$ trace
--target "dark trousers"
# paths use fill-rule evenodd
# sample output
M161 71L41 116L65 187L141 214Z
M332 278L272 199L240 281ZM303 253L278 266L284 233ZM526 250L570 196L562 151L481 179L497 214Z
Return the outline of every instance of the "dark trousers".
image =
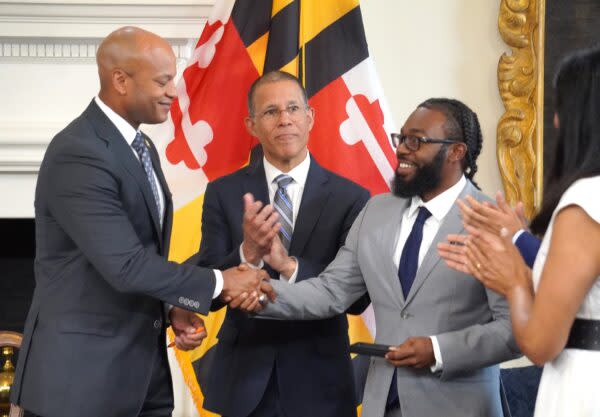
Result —
M159 349L153 364L152 365L153 369L147 393L141 410L138 416L130 416L133 417L171 417L174 406L173 399L172 386L170 376L168 361L164 352L164 337L160 337L158 341L159 345ZM25 411L24 417L44 417Z
M276 372L275 368L273 368L270 378L262 398L255 409L250 414L248 417L286 417L282 407L279 393Z
M153 366L152 375L144 403L140 412L139 417L171 417L174 406L171 378L168 361L164 349L164 336L158 338L158 351Z

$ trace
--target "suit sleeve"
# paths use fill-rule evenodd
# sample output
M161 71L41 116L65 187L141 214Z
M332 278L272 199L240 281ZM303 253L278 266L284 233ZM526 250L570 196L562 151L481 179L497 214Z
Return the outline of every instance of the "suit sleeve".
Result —
M486 289L488 305L492 312L493 320L484 324L476 324L463 329L436 335L439 343L443 362L442 379L449 379L460 373L492 365L515 358L521 355L513 336L508 305L506 299L493 291Z
M513 335L508 304L505 298L497 293L482 286L484 288L488 306L493 319L487 323L474 325L454 331L436 335L439 343L443 365L441 379L449 379L462 372L473 370L515 358L521 355ZM485 195L479 193L474 197L481 201L491 201Z
M145 294L176 306L206 314L210 306L215 286L214 272L206 269L169 262L154 250L145 247L139 238L122 203L120 185L121 179L115 175L111 160L102 157L102 151L89 146L77 145L72 140L69 146L56 153L48 160L45 175L49 175L48 206L52 215L91 264L112 287L121 292Z
M358 215L348 234L346 242L338 252L335 258L318 277L311 278L291 285L277 280L271 281L277 294L277 300L273 303L268 303L264 310L260 311L259 316L272 318L312 320L331 317L344 312L367 291L357 257L360 230L366 208Z
M241 263L239 252L239 246L234 246L231 237L231 229L225 215L226 211L221 201L218 187L211 182L207 186L204 198L202 214L202 237L199 252L195 255L186 261L186 263L197 265L210 268L223 270L237 266ZM226 305L216 298L211 305L211 311L215 311L220 309Z
M527 265L532 268L540 246L542 242L537 237L530 233L525 231L516 239L515 245L518 249Z
M343 245L353 224L361 210L362 210L370 197L369 191L360 187L356 193L356 197L347 211L345 215L342 227L339 233L339 248ZM308 259L302 257L296 256L298 263L298 273L296 283L318 275L325 269L327 265L317 262L313 262ZM367 292L366 294L349 307L346 313L356 315L361 314L367 308L370 303L370 298Z

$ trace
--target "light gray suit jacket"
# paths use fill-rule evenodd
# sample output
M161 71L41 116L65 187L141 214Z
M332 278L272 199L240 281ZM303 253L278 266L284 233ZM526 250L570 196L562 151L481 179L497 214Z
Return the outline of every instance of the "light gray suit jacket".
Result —
M372 299L377 328L376 343L398 345L411 336L437 336L443 361L443 371L434 374L428 369L398 368L397 377L398 392L403 417L429 417L442 414L446 417L502 417L500 398L498 363L520 355L512 334L508 306L504 298L487 289L474 278L448 268L437 254L437 243L444 240L449 233L462 233L463 227L458 207L454 205L444 220L421 264L407 298L403 296L393 257L403 214L410 204L409 200L387 194L373 197L354 222L345 244L339 251L334 261L318 277L292 285L272 280L278 297L263 310L260 315L273 318L319 319L341 313L367 291ZM364 395L362 417L382 417L394 369L383 358L371 358ZM458 198L463 198L469 194L480 200L487 199L469 181Z

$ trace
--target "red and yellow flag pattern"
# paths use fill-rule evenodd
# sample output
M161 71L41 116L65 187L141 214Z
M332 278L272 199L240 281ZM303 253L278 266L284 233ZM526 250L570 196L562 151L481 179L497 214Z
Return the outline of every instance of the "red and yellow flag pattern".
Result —
M177 88L178 96L171 109L170 118L163 132L162 164L173 195L175 214L170 257L174 261L183 261L198 251L201 237L201 221L203 196L208 182L238 169L247 163L250 150L257 142L245 130L243 120L247 113L246 94L251 84L259 75L272 70L284 70L299 77L307 90L310 105L316 110L316 118L309 143L309 150L321 165L366 187L374 194L389 191L389 182L393 175L396 159L388 134L394 128L373 63L369 55L358 0L217 0ZM202 409L202 383L225 311L223 309L204 318L209 337L201 347L189 353L177 352L178 360L201 416L215 415ZM372 341L375 329L372 311L368 310L362 317L349 316L351 341Z

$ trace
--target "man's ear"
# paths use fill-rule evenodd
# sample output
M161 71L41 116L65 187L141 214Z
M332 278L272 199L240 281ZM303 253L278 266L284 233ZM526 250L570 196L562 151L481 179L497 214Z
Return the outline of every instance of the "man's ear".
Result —
M309 132L311 131L314 125L315 109L311 107L309 107L307 114L308 119L309 117L309 129L308 127Z
M123 96L127 94L127 81L129 77L127 73L121 69L116 68L112 72L111 77L113 87L118 93L118 94Z
M464 159L467 151L467 147L465 143L459 142L451 145L450 145L448 154L448 158L451 162L460 161Z
M256 135L254 131L254 126L255 124L253 118L248 116L244 120L245 126L247 131L251 136L256 137Z

